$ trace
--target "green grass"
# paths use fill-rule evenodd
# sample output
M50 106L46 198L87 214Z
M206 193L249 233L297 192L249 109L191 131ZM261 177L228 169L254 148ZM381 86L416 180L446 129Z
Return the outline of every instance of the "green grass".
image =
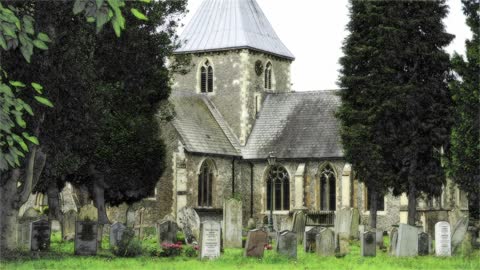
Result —
M243 257L243 249L226 249L219 259L211 261L202 261L196 258L190 258L183 256L171 258L150 257L146 251L144 256L133 258L121 258L113 256L110 251L107 239L102 244L105 249L101 251L94 257L82 257L73 255L73 242L61 242L59 237L56 233L52 238L51 251L37 254L22 251L18 251L0 263L0 269L108 269L130 269L134 270L143 269L177 269L181 270L202 269L212 270L217 269L289 269L361 269L368 270L411 269L466 269L476 270L480 269L480 250L469 257L465 257L457 255L449 258L440 258L431 256L408 258L401 258L393 257L377 249L377 257L360 257L359 242L351 242L350 253L343 258L329 257L319 257L314 254L305 254L299 245L298 250L298 256L296 260L288 259L277 254L272 250L266 251L263 259L247 258ZM142 241L145 250L157 246L153 238Z

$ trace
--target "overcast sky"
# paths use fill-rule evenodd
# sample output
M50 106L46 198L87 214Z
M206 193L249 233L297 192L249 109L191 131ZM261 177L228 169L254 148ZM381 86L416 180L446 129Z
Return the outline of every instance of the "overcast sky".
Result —
M337 60L342 56L341 45L347 34L345 29L348 22L348 0L331 0L327 1L311 0L257 0L257 1L278 35L283 42L296 57L292 65L292 81L294 90L299 91L334 89L338 88L336 83L339 75L338 71L340 67ZM450 7L450 13L444 22L448 32L457 36L447 49L449 53L457 52L464 54L465 48L464 43L466 39L471 37L471 33L465 22L465 17L462 12L461 0L447 0ZM203 0L189 0L188 8L189 12L183 20L183 23L188 23L200 5Z

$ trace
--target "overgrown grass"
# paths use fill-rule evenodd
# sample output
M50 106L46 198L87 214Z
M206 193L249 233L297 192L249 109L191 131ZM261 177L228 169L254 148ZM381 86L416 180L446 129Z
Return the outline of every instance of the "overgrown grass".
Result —
M143 256L132 258L123 258L115 257L109 250L108 238L104 238L102 245L104 249L94 257L82 257L73 255L73 242L61 242L59 235L55 234L52 238L51 251L43 253L32 253L25 251L18 251L0 263L0 269L135 269L177 269L181 270L202 269L270 269L358 269L369 270L412 269L457 269L476 270L480 269L480 250L468 257L458 255L447 258L442 258L431 256L408 258L399 258L390 256L386 253L377 249L377 257L361 257L359 243L355 241L351 243L349 254L343 258L329 257L320 257L314 254L308 254L304 253L301 246L298 247L298 258L294 260L279 255L273 250L265 251L265 255L262 259L248 258L243 257L243 249L226 249L219 259L211 261L202 261L196 258L190 258L183 256L168 258L150 257L146 251ZM147 239L142 242L145 250L157 247L156 239Z

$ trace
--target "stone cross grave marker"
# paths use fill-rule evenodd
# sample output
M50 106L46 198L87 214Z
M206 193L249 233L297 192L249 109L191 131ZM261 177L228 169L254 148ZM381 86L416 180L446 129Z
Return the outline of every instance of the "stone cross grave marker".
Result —
M361 252L361 256L365 256L363 257L370 256L376 256L376 245L377 247L376 241L376 237L377 233L375 232L366 231L360 236Z
M441 221L436 223L435 228L435 250L436 256L451 256L451 231L450 224L445 221Z
M97 222L93 221L76 221L75 245L74 251L75 255L96 255L97 249Z
M398 231L398 238L397 242L395 255L398 257L411 256L418 256L418 227L412 226L405 224L400 224Z
M324 228L320 227L316 226L318 227L313 227L309 230L305 231L304 236L304 241L303 245L304 247L304 251L307 253L314 253L316 250L316 235Z
M423 256L428 255L429 253L429 236L428 234L424 232L420 232L418 235L418 255Z
M244 256L247 257L263 257L264 250L268 240L268 233L263 230L255 229L249 231L247 237L247 239L244 252Z
M455 252L456 250L462 242L466 235L469 222L469 218L467 217L461 217L457 222L453 228L452 233L451 240L451 244L452 252Z
M51 230L50 223L46 220L41 220L35 221L31 223L30 228L31 233L29 234L31 235L30 248L31 251L44 251L49 249L50 245L50 240Z
M304 238L303 240L305 229L306 217L304 212L302 211L296 211L293 216L292 231L296 233L297 234L297 238L298 244L304 243L303 242Z
M63 218L62 225L63 234L64 240L73 240L75 236L75 225L77 214L77 212L73 210L69 210L69 211L65 213Z
M316 251L317 255L322 256L333 256L335 253L335 235L334 233L331 229L325 228L324 229L320 231L320 233L316 235Z
M285 255L291 258L296 258L297 256L297 236L295 232L291 231L283 231L282 233L278 234L277 239L277 246L276 251L280 254Z
M224 202L223 217L223 227L224 225L223 234L223 243L225 248L242 248L242 201L232 198L227 200Z
M207 258L212 259L220 257L221 241L221 226L219 222L209 220L201 223L200 234L200 255L199 253L201 259Z
M199 239L200 218L197 213L193 208L187 207L183 207L185 208L180 209L177 215L177 219L179 227L181 228L184 233L187 244L191 244Z
M157 225L158 237L158 242L160 246L164 243L176 243L177 241L177 234L178 228L177 223L171 220L164 220Z
M119 222L116 222L112 224L110 228L110 246L113 247L118 246L119 242L121 241L123 234L127 228L125 225Z

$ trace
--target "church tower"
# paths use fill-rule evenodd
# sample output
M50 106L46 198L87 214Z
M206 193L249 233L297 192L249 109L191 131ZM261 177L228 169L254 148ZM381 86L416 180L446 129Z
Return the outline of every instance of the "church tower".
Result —
M180 48L175 51L175 56L184 55L191 56L190 66L186 74L175 74L172 95L182 94L203 95L207 97L224 118L238 138L240 144L245 145L266 94L291 91L290 66L294 58L293 54L289 51L276 34L273 28L255 0L204 0L199 9L184 30L180 37L182 44Z

